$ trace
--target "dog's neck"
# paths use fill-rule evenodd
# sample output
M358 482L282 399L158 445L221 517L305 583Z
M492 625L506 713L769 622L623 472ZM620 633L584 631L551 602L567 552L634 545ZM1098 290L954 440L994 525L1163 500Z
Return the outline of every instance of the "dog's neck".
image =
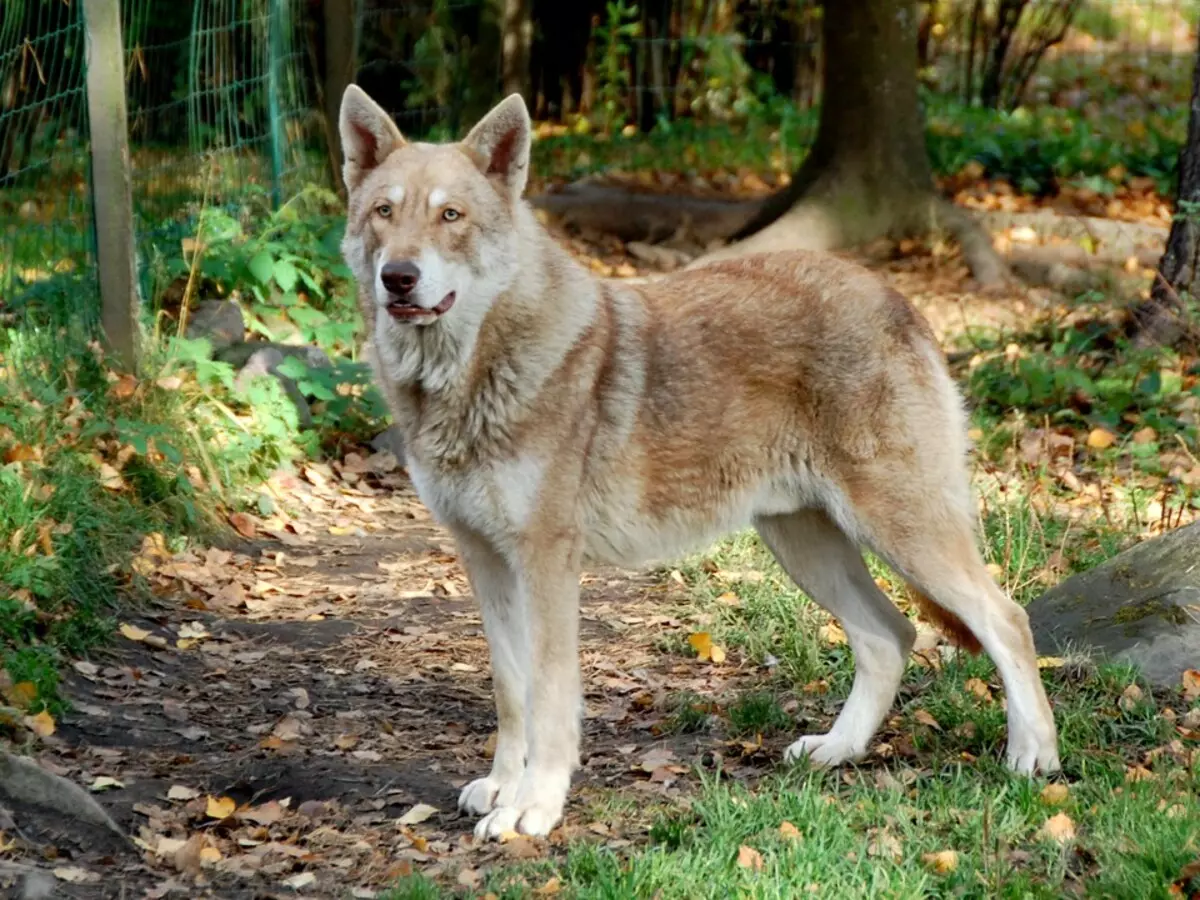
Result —
M522 203L517 214L528 219L519 223L517 280L495 298L480 321L452 331L440 323L404 334L404 343L382 344L376 348L397 420L405 430L414 455L421 463L452 466L483 455L505 452L517 427L569 351L595 318L598 294L597 282L542 228L527 205ZM387 333L376 328L376 341Z

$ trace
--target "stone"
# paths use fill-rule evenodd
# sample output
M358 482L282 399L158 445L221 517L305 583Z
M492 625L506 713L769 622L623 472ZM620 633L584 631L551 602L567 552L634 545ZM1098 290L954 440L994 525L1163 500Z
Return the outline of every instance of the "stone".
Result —
M400 427L394 424L387 429L374 437L370 443L371 448L377 452L387 451L393 455L400 466L405 466L405 457L403 437Z
M214 356L233 345L242 343L246 336L244 317L241 310L235 302L224 300L206 300L199 303L190 311L185 336L190 339L206 338L210 342Z
M1027 609L1039 653L1057 655L1072 649L1094 652L1098 657L1135 664L1149 683L1163 687L1178 687L1184 670L1200 668L1200 521L1145 541L1090 570L1068 578L1029 605Z
M285 356L276 346L265 346L256 350L247 357L236 375L234 385L239 392L245 392L253 380L263 377L273 377L277 379L286 394L296 408L298 423L301 429L310 429L313 424L312 414L307 399L294 380L278 371L278 367L283 364Z

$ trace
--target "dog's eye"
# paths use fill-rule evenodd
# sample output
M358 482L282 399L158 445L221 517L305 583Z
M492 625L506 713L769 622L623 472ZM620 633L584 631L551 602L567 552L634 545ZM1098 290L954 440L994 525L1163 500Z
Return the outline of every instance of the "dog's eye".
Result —
M392 207L387 204L377 206L376 211L379 216L383 218L389 218L392 213Z
M442 219L447 222L453 222L461 218L461 213L457 210L453 208L446 208L442 214Z

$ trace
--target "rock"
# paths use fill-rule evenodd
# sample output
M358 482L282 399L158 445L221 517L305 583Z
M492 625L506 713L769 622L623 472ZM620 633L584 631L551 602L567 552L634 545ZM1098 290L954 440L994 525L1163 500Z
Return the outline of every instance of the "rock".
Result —
M400 466L405 466L405 458L403 438L399 426L393 424L387 429L379 434L370 442L370 446L377 452L387 451L393 455Z
M1094 651L1100 656L1137 665L1146 679L1156 686L1177 687L1186 668L1200 668L1200 540L1200 521L1141 543L1089 571L1068 578L1029 605L1028 612L1039 652L1057 654L1072 648Z
M301 429L311 428L314 422L307 399L294 380L278 371L278 367L283 364L285 356L276 346L266 346L256 350L247 357L235 379L235 388L240 392L245 392L256 378L271 376L277 379L286 394L296 408L298 423Z
M321 348L309 345L259 341L236 343L214 354L219 360L240 369L246 366L253 355L268 349L276 351L283 358L292 357L299 358L308 368L330 368L332 364L328 356Z
M190 312L185 336L190 339L208 338L215 356L232 345L242 343L246 337L244 316L236 303L225 300L207 300L197 304Z

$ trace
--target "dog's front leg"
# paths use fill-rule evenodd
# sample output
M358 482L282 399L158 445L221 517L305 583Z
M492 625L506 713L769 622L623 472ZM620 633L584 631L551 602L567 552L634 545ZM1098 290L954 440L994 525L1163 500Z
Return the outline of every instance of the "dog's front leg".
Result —
M580 734L581 690L578 647L579 573L579 542L576 536L560 534L520 554L519 582L528 603L530 630L529 684L526 729L528 750L525 768L512 803L500 805L476 825L475 834L480 839L495 838L512 831L532 835L546 835L561 819L572 774L578 763Z
M463 788L458 803L460 810L475 815L483 815L498 807L509 807L515 802L526 759L526 711L530 660L528 598L508 560L482 539L470 533L457 533L456 538L472 587L480 606L491 658L492 676L497 715L497 739L491 772L485 777L474 780Z

